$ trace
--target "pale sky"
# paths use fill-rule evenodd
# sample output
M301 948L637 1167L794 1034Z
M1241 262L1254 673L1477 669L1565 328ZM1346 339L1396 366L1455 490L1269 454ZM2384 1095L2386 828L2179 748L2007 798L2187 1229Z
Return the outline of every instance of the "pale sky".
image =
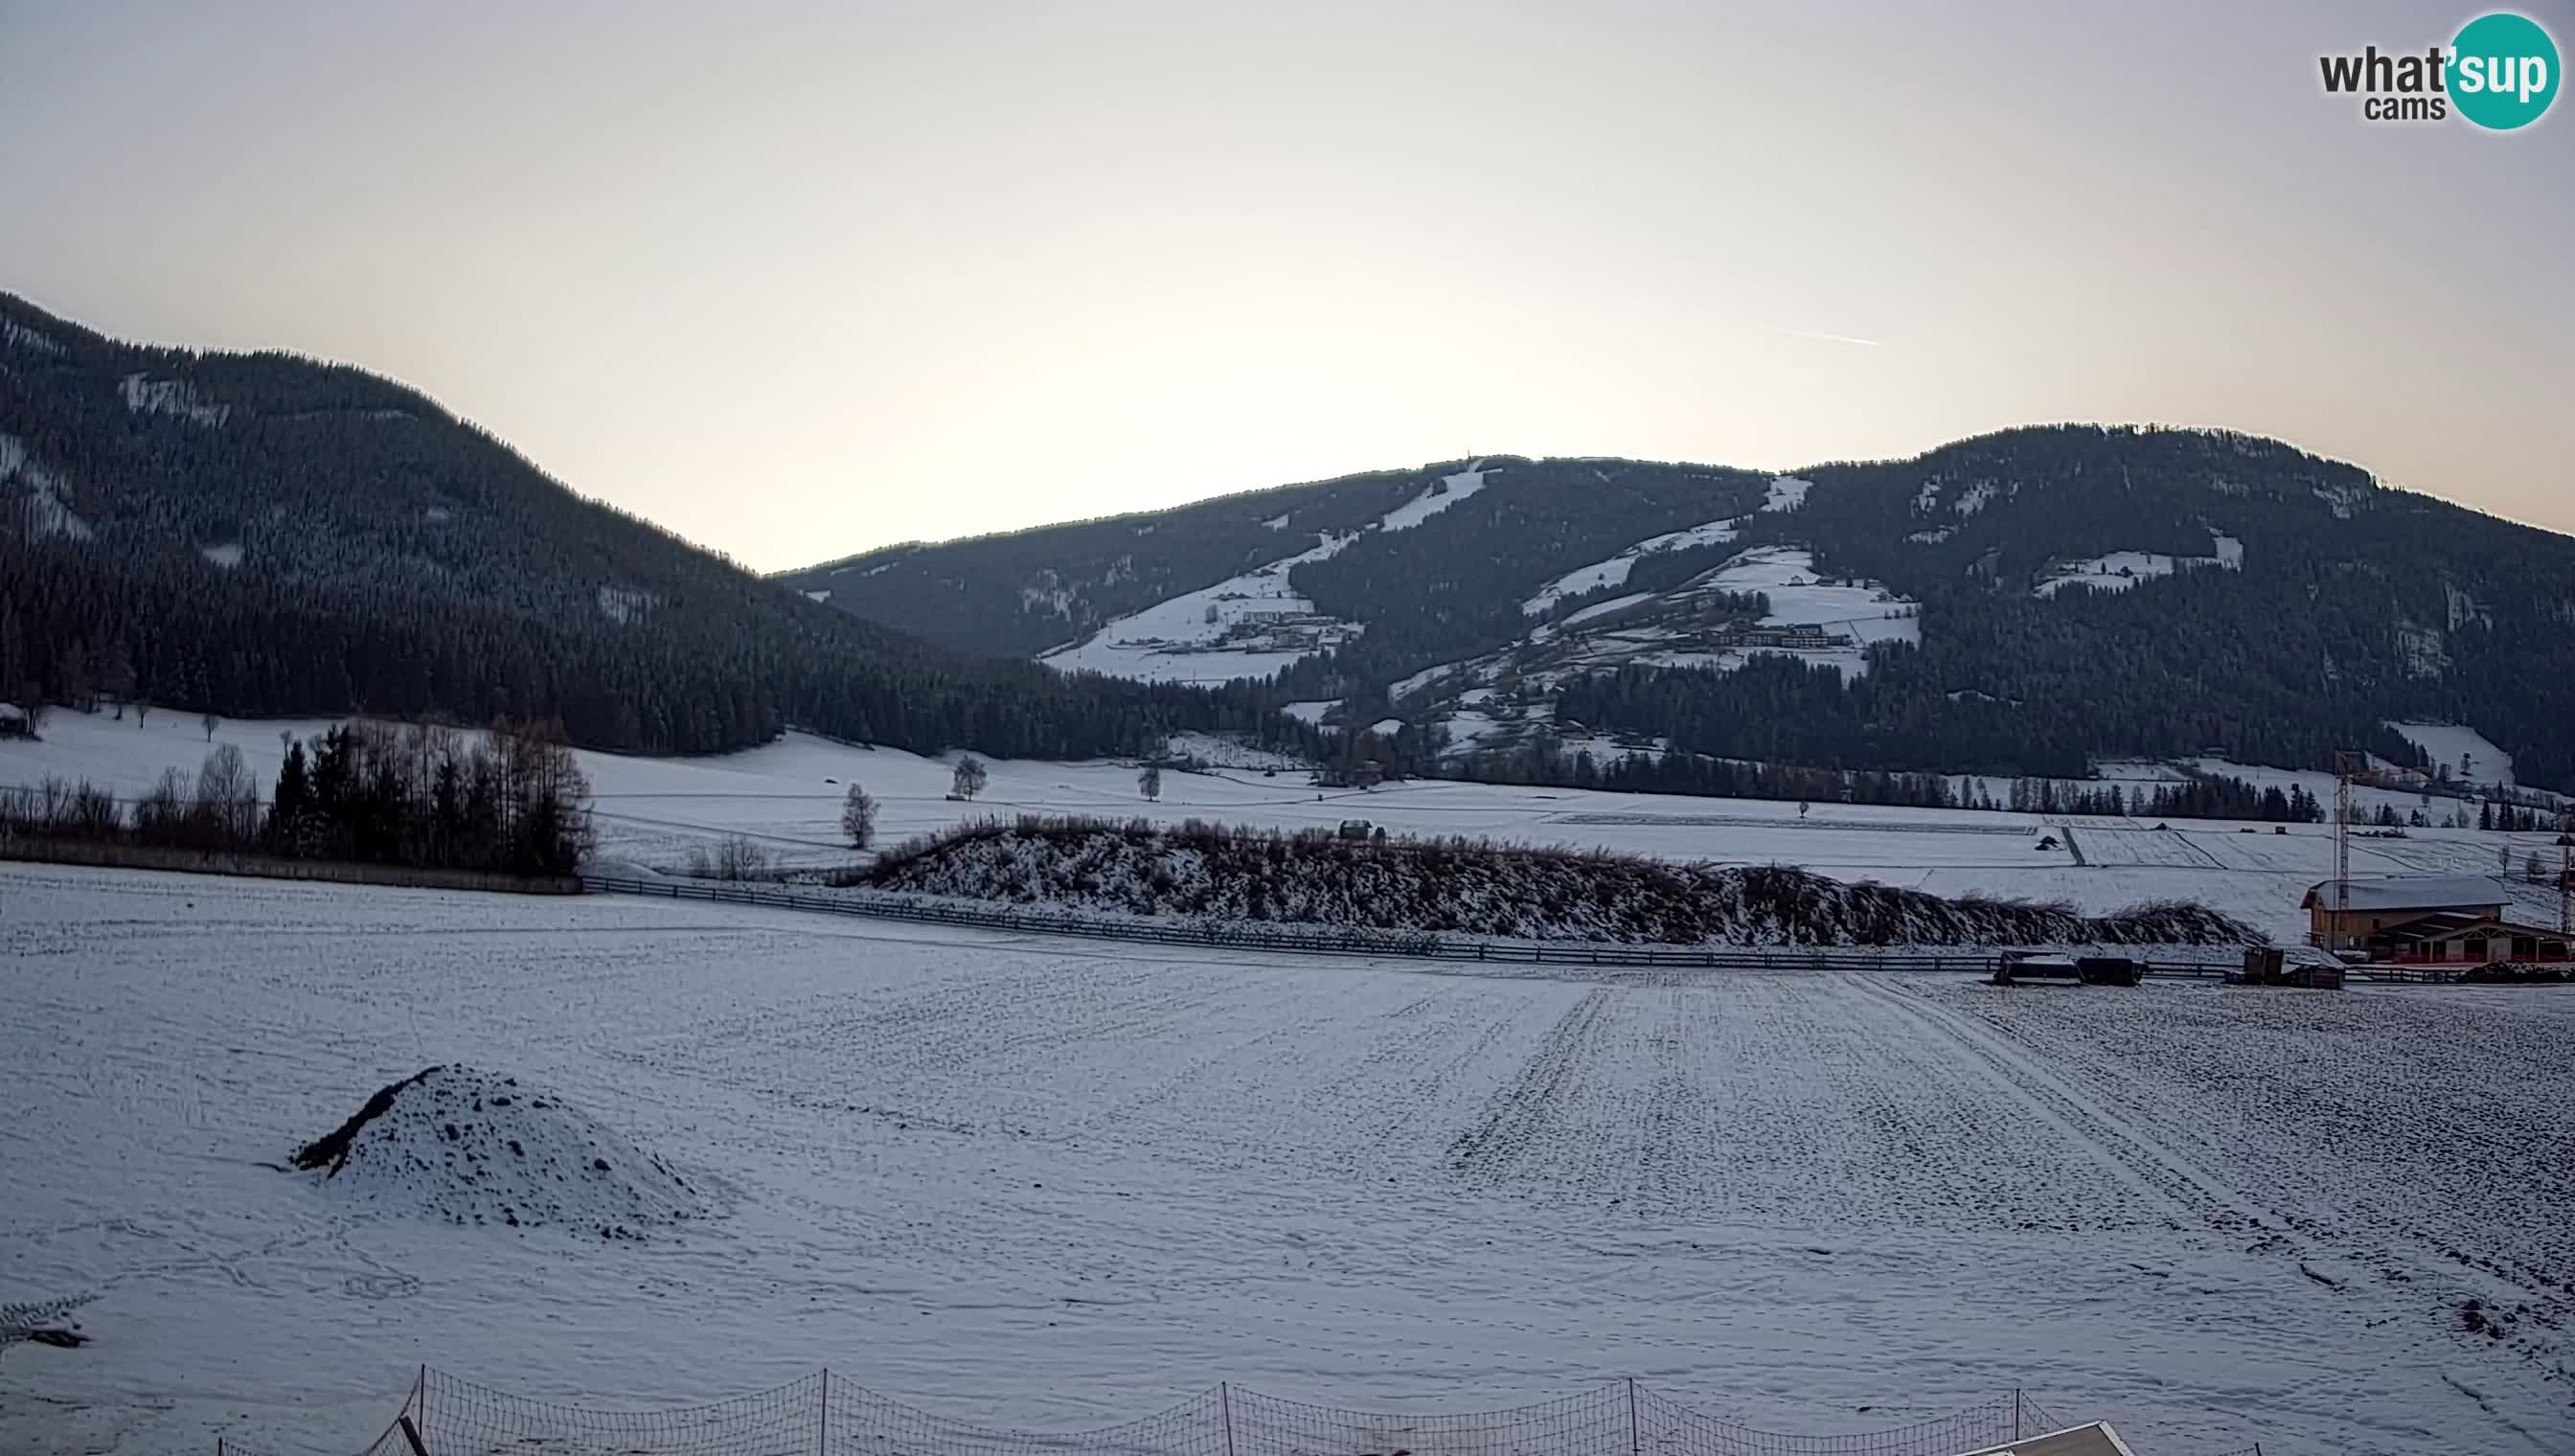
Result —
M2224 426L2281 437L2465 504L2575 532L2575 98L2523 133L2362 121L2355 99L2321 94L2317 54L2439 44L2482 8L2420 3L1326 4L244 3L0 0L0 287L111 335L208 347L296 349L389 373L498 433L570 485L771 571L883 546L1150 508L1243 489L1484 453L1621 455L1767 468L1910 453L1991 428L2070 419ZM2523 4L2575 61L2575 0Z

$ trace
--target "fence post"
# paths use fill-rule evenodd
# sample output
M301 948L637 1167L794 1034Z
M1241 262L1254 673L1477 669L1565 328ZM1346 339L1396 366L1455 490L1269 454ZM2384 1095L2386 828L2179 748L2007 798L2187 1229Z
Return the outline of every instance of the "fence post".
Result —
M829 1369L824 1367L821 1376L818 1423L817 1456L821 1456L828 1450L829 1430Z
M2023 1393L2020 1388L2014 1387L2010 1439L2017 1442L2021 1435Z
M1230 1383L1221 1381L1220 1386L1220 1398L1225 1450L1226 1456L1235 1456L1235 1443L1231 1416Z
M1630 1431L1630 1456L1638 1456L1641 1450L1634 1377L1630 1376L1625 1380Z

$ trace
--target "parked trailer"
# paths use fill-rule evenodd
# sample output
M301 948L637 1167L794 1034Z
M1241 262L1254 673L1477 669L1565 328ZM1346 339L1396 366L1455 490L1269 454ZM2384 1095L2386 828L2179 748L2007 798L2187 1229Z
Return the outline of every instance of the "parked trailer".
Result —
M2132 987L2139 984L2143 973L2141 963L2130 956L2080 956L2076 962L2081 981L2087 985L2108 985Z
M2283 951L2277 947L2247 947L2241 968L2227 973L2226 982L2231 985L2240 985L2340 990L2344 982L2346 969L2338 962L2305 962L2286 965Z
M2077 985L2082 983L2081 967L2074 957L2054 952L2004 952L1990 981L1995 985L2036 984Z

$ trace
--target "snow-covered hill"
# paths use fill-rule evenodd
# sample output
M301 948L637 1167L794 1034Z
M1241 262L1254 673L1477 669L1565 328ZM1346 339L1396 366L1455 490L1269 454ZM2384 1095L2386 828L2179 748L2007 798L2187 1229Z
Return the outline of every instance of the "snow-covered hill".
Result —
M1362 625L1325 616L1295 591L1289 578L1296 567L1333 558L1362 533L1326 533L1304 550L1116 619L1083 642L1047 654L1040 660L1065 672L1091 672L1148 682L1221 684L1240 679L1269 677L1303 659L1346 644L1364 630ZM1409 530L1476 494L1484 486L1484 471L1470 469L1448 475L1364 529L1384 534Z
M2509 788L2517 786L2512 754L2470 727L2446 724L2396 722L2388 727L2424 750L2431 761L2433 774L2461 783Z
M2421 748L2387 723L2457 723L2513 755L2482 767L2477 781L2575 786L2575 674L2567 671L2562 625L2575 619L2575 543L2380 485L2355 467L2233 432L2067 425L2002 431L1899 460L1825 463L1782 475L1605 459L1492 457L1313 483L1143 515L881 553L788 577L840 608L963 645L1139 679L1203 683L1273 675L1280 703L1339 705L1334 722L1402 721L1406 761L1484 752L1478 771L1569 782L1577 775L1542 752L1554 738L1827 768L2078 776L2096 758L2201 754L2323 768L2346 749L2425 769L2460 752Z
M499 717L560 721L573 741L629 751L710 751L759 743L789 722L937 750L971 722L988 751L1136 751L1148 726L1214 727L1220 709L1201 694L1150 693L1115 680L1073 684L1036 666L950 652L790 592L666 531L572 491L500 441L393 381L287 352L233 353L121 344L0 291L0 700L149 696L171 705L232 715L378 710L480 723Z
M1624 666L1735 668L1754 655L1774 654L1862 675L1871 642L1918 642L1917 605L1872 582L1826 579L1803 549L1776 546L1746 549L1665 588L1620 592L1640 564L1677 560L1734 542L1754 516L1793 513L1811 488L1801 479L1773 478L1755 511L1644 537L1603 560L1553 576L1518 605L1530 625L1516 638L1475 658L1423 670L1394 685L1388 695L1406 722L1444 731L1455 753L1499 746L1525 733L1554 728L1551 690L1572 676ZM1488 472L1471 469L1448 475L1360 532L1323 536L1309 548L1117 619L1087 640L1044 657L1054 667L1150 681L1212 684L1273 675L1309 658L1345 649L1366 626L1325 615L1291 585L1296 568L1332 559L1364 535L1408 531L1477 495ZM1756 592L1768 600L1767 612L1736 610L1733 601Z

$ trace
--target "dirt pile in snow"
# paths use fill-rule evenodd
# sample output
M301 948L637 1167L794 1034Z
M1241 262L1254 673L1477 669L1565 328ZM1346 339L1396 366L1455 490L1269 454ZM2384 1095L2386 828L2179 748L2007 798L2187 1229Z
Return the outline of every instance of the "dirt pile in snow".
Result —
M1754 945L1889 945L2258 943L2266 937L2240 921L2195 904L2170 902L2090 917L2065 906L1942 896L1874 883L1847 883L1795 867L1686 865L1628 855L1525 848L1458 839L1353 841L1319 829L1291 834L1209 825L1027 817L973 824L890 851L863 877L867 888L1114 913L1531 938L1650 943Z
M296 1151L292 1162L337 1194L463 1224L561 1228L603 1238L640 1239L647 1230L705 1216L707 1205L681 1174L558 1097L521 1085L518 1079L454 1065L434 1066L378 1091L341 1127Z

